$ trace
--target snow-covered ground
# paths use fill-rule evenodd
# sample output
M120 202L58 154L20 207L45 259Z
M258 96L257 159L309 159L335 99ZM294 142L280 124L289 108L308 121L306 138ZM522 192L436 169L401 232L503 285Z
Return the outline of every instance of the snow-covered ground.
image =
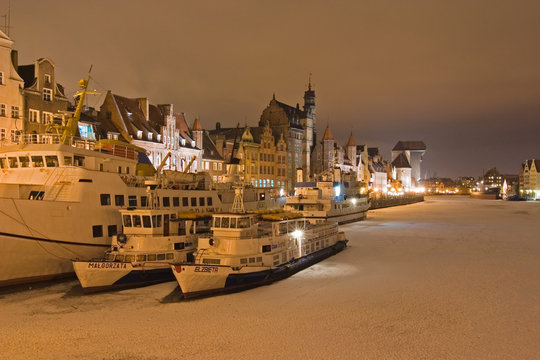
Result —
M439 197L411 205L370 211L367 221L343 226L351 246L341 253L280 282L239 293L186 302L163 302L162 299L174 299L177 286L174 282L113 293L82 295L75 281L0 295L0 359L359 359L531 359L540 357L540 202L510 202Z

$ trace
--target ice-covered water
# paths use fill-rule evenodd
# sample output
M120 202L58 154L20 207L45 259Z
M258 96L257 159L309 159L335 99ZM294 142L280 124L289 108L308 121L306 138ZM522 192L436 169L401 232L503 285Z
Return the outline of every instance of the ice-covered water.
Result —
M444 359L531 359L540 357L540 203L491 201L441 197L416 204L370 212L367 221L343 226L351 246L337 255L280 282L239 293L187 302L174 302L177 284L173 282L149 287L102 294L83 295L76 281L0 295L0 359L210 359Z

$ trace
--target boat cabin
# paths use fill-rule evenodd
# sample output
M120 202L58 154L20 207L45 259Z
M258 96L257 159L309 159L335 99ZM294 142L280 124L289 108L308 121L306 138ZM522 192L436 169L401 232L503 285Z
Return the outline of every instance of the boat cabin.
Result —
M251 214L227 213L225 214L217 214L212 216L212 225L211 229L214 236L223 237L250 237L256 235L258 226L256 222L255 215Z
M185 235L195 234L196 230L195 221L186 219L179 219L176 212L170 210L150 209L127 209L120 210L124 232L127 235L141 235L162 236Z

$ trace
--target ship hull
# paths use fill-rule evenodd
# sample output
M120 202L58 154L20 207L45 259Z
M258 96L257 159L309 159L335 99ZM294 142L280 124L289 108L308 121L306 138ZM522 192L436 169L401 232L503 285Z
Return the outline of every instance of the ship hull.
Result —
M223 293L227 293L239 291L271 283L288 277L345 249L347 240L341 240L333 245L276 267L271 268L267 267L250 267L234 268L229 266L213 265L191 264L180 264L172 265L173 273L179 284L183 294L183 298L188 299L204 297Z
M145 263L135 267L130 262L91 261L85 261L73 260L73 267L78 278L85 293L141 287L174 280L174 277L169 264L165 263Z

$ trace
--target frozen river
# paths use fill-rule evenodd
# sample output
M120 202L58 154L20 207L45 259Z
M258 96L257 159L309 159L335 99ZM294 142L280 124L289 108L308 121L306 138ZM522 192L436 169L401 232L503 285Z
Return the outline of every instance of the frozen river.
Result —
M443 198L429 198L423 203L371 211L366 221L342 227L351 243L348 249L283 281L239 293L186 302L162 302L175 297L177 285L172 282L149 287L104 294L84 295L75 281L0 295L0 359L386 359L531 359L540 357L540 203Z

